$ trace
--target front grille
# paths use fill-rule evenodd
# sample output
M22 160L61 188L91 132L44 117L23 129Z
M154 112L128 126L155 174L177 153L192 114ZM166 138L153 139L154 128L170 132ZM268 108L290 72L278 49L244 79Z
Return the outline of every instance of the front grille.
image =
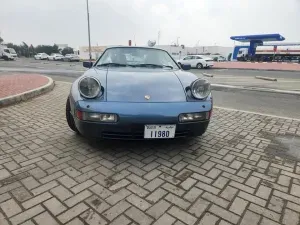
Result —
M144 140L144 132L127 132L129 133L121 132L102 132L102 138L109 139L116 139L133 140ZM187 130L185 131L176 131L175 134L175 138L183 138L188 136L190 132Z

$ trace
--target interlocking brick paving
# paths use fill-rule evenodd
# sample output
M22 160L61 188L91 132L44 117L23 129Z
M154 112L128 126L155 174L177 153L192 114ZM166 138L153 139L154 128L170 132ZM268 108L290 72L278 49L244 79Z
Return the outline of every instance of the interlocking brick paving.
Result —
M44 76L32 74L12 74L8 75L1 75L0 78L0 98L4 98L9 96L18 94L35 89L41 87L45 85L49 82L48 78Z
M85 224L96 225L107 224L174 224L179 225L216 224L220 225L239 224L245 225L266 224L278 224L295 225L299 223L300 203L300 158L299 154L300 126L299 121L278 118L240 112L215 109L208 131L203 137L181 140L135 142L113 141L91 141L75 134L68 128L65 118L65 101L70 89L70 84L57 82L56 86L52 92L20 104L0 109L0 225L14 224L37 225L58 224L78 225Z

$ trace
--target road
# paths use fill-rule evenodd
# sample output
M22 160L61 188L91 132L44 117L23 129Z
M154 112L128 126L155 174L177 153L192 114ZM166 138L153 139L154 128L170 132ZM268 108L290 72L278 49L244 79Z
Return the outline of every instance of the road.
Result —
M223 88L224 89L213 90L214 102L215 106L234 109L266 114L300 119L300 113L299 108L300 100L300 96L260 92L241 90L235 90ZM72 62L74 63L63 62L24 60L8 62L0 61L0 71L5 72L14 70L15 71L25 71L45 74L53 78L54 80L68 82L72 82L84 72L85 70L80 63ZM215 69L211 69L209 70L193 70L191 71L197 74L203 72L217 75L244 76L269 76L279 78L300 79L300 72L288 72L266 71L237 70Z
M218 75L238 76L245 76L254 77L259 75L262 76L277 78L297 79L300 79L300 71L291 72L289 71L263 71L251 70L247 70L227 69L208 69L210 70L205 70L205 72Z

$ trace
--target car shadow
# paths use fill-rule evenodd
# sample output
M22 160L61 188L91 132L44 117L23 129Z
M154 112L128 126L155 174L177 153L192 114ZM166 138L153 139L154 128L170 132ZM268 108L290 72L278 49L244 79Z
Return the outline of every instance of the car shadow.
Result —
M196 139L198 143L199 139L195 138L181 138L179 139L157 140L108 140L104 139L102 140L90 139L86 139L87 144L92 147L100 150L107 149L116 149L121 151L124 150L129 150L138 151L142 152L149 149L156 149L169 148L176 147L176 150L178 146L182 147L186 146L187 147L194 144Z

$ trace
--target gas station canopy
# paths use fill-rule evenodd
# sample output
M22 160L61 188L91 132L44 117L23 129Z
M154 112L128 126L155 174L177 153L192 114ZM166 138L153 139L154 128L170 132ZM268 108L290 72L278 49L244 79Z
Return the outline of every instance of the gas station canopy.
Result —
M281 41L285 40L285 38L279 34L262 34L258 35L250 35L238 36L234 36L230 37L230 39L241 42L261 41Z

